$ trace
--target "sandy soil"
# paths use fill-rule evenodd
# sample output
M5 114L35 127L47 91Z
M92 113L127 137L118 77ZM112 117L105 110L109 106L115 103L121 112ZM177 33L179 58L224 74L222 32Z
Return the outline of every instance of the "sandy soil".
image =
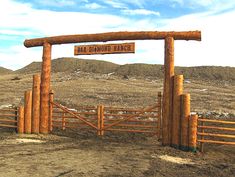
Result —
M47 136L43 135L21 135L5 133L1 133L1 139L0 144L1 148L0 155L0 176L4 177L15 176L21 177L36 176L47 176L51 177L68 176L77 176L86 177L97 176L101 177L126 176L134 177L151 176L158 177L167 176L192 177L196 176L207 177L232 177L235 173L235 149L224 146L219 146L207 148L205 154L184 152L168 147L162 147L155 136L150 137L142 134L107 134L103 137L97 137L93 132L81 132L77 131L57 131L52 135Z
M86 73L56 73L52 75L52 83L51 81L52 88L55 92L55 100L70 107L75 107L81 105L95 105L102 104L108 106L144 107L155 104L157 97L157 93L163 91L163 81L159 79L153 78L140 79L132 78L126 80L116 76L111 76ZM208 81L186 80L184 84L184 93L191 93L191 110L195 112L204 113L211 112L215 112L219 114L223 113L228 114L226 113L235 114L235 83L226 81ZM12 104L18 105L23 102L24 91L28 90L32 88L32 74L23 75L17 74L6 75L0 76L0 106ZM11 80L18 76L21 80Z
M204 154L185 152L168 147L162 147L155 136L140 134L117 133L119 134L107 133L103 137L99 137L93 132L87 132L76 130L54 131L52 135L18 135L4 129L0 129L0 177L16 177L40 176L58 177L62 176L101 177L140 177L144 176L157 177L169 177L173 176L186 177L194 176L209 177L232 177L235 173L235 148L231 146L215 145L206 145ZM141 107L138 105L146 106L155 103L158 90L162 91L162 80L140 79L130 78L130 80L125 80L115 77L108 77L104 75L82 75L57 73L52 76L52 87L55 91L55 98L57 101L73 107L80 105L95 105L100 104L116 106L121 106ZM202 112L206 113L210 112L225 113L223 115L234 114L235 101L235 83L226 82L218 83L215 81L195 81L191 80L185 83L185 92L191 93L192 101L192 111ZM20 75L12 74L10 75L0 76L0 106L22 103L24 91L32 88L32 75ZM11 80L17 76L21 80Z

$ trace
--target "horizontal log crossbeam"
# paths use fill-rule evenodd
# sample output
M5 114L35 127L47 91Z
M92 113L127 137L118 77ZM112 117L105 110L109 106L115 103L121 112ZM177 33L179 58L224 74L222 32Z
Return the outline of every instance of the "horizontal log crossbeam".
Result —
M201 41L201 32L199 31L173 32L175 31L164 32L158 31L147 31L129 32L126 31L122 32L112 32L104 33L90 34L68 35L50 37L40 38L30 39L26 39L24 42L25 47L30 47L43 46L44 42L51 44L51 45L62 44L76 43L89 42L105 42L109 41L128 40L153 40L164 39L167 37L173 37L175 41L176 40L192 40Z

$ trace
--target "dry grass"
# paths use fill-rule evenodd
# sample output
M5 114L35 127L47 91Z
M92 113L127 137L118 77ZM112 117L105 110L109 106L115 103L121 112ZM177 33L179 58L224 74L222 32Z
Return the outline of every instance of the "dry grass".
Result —
M150 79L136 79L132 77L128 80L122 79L122 77L116 76L109 76L102 74L94 74L79 72L81 73L56 73L52 75L52 89L55 90L55 99L60 102L68 106L72 107L80 105L96 105L101 104L114 106L137 107L144 107L155 103L157 98L157 93L163 89L163 83L162 79L158 79L154 80ZM184 93L190 93L192 101L191 104L192 111L201 112L208 112L208 111L220 113L230 113L235 114L235 86L234 82L220 83L213 81L206 81L190 80L190 83L184 83ZM8 75L0 75L0 105L14 104L19 105L22 101L24 91L31 89L32 85L32 74L10 74ZM20 78L20 80L11 80L16 76Z

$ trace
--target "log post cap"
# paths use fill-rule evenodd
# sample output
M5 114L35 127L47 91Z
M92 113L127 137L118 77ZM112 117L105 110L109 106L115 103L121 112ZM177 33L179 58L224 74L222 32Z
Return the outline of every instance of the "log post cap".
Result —
M89 42L105 42L109 41L130 40L153 40L164 39L168 37L173 37L175 41L176 40L192 40L201 41L201 31L166 31L137 31L131 32L125 31L122 31L118 32L109 32L105 33L87 34L66 35L49 37L41 38L30 39L26 39L24 42L24 46L27 47L31 47L42 46L46 43L51 44L49 45L62 44L74 43Z

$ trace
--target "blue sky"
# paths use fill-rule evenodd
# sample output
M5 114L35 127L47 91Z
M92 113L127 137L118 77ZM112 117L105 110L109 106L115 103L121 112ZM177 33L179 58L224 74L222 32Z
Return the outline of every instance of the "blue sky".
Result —
M235 66L235 58L233 41L235 41L235 0L0 0L0 66L12 69L18 69L34 61L41 61L42 47L30 48L25 48L22 42L26 39L57 35L76 34L95 33L117 31L146 31L150 30L159 31L177 31L202 30L202 41L175 41L175 64L182 66L214 65L227 66ZM121 64L128 63L144 63L163 64L164 58L164 45L163 41L136 41L136 54L106 55L80 56L80 58L101 59ZM52 58L64 57L73 57L73 45L59 45L53 47Z

